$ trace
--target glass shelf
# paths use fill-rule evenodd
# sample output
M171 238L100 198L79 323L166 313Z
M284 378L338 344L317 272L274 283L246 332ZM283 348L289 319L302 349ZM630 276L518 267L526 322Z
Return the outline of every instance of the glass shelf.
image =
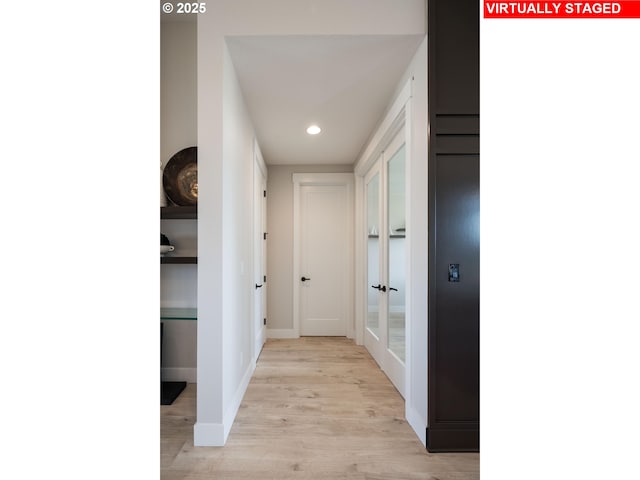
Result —
M160 320L197 320L197 308L160 308Z

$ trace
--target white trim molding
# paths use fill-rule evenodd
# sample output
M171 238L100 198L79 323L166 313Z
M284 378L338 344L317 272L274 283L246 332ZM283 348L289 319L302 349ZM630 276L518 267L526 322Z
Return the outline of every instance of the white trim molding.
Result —
M297 333L295 329L267 329L267 338L276 339L292 339L299 338L299 334Z
M412 80L408 80L396 98L392 106L364 151L357 161L354 170L357 176L364 177L382 151L400 130L409 118L406 114L405 106L411 97Z
M268 177L268 169L262 155L260 147L258 143L257 138L254 138L254 158L258 165L265 179L269 178Z

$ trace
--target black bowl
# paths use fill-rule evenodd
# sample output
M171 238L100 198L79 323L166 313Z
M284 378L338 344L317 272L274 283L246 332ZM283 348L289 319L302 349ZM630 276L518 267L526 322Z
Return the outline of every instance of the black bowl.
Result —
M180 206L192 206L197 204L198 194L197 169L197 147L193 146L181 150L172 156L166 165L163 171L163 185L165 193L174 204Z

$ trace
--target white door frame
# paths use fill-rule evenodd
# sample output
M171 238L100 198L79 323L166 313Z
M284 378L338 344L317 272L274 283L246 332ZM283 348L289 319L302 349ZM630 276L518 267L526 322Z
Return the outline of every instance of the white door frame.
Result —
M353 225L354 205L354 177L353 173L294 173L292 179L294 184L293 203L293 329L296 338L300 336L300 294L299 279L301 274L300 269L300 245L301 235L300 231L301 223L300 211L301 197L301 186L343 186L347 187L348 201L347 210L349 230L347 234L350 240L347 254L347 258L354 259L354 247L353 243L354 233ZM354 311L353 305L354 265L350 262L347 269L348 273L347 285L349 286L346 296L349 303L348 308L349 313ZM353 338L354 334L353 314L348 319L346 331L349 338Z

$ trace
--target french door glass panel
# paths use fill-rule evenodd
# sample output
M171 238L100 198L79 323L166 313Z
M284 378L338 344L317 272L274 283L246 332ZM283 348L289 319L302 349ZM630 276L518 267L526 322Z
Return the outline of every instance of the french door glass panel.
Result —
M405 209L405 144L398 149L387 162L387 198L388 228L386 233L388 237L388 291L389 289L387 324L387 345L390 351L403 362L405 361L405 262L405 252L406 248L405 237L406 230Z
M379 328L379 308L380 298L379 291L371 287L380 284L380 229L381 225L380 218L380 174L376 173L367 184L367 284L367 319L366 326L376 337L380 337Z

